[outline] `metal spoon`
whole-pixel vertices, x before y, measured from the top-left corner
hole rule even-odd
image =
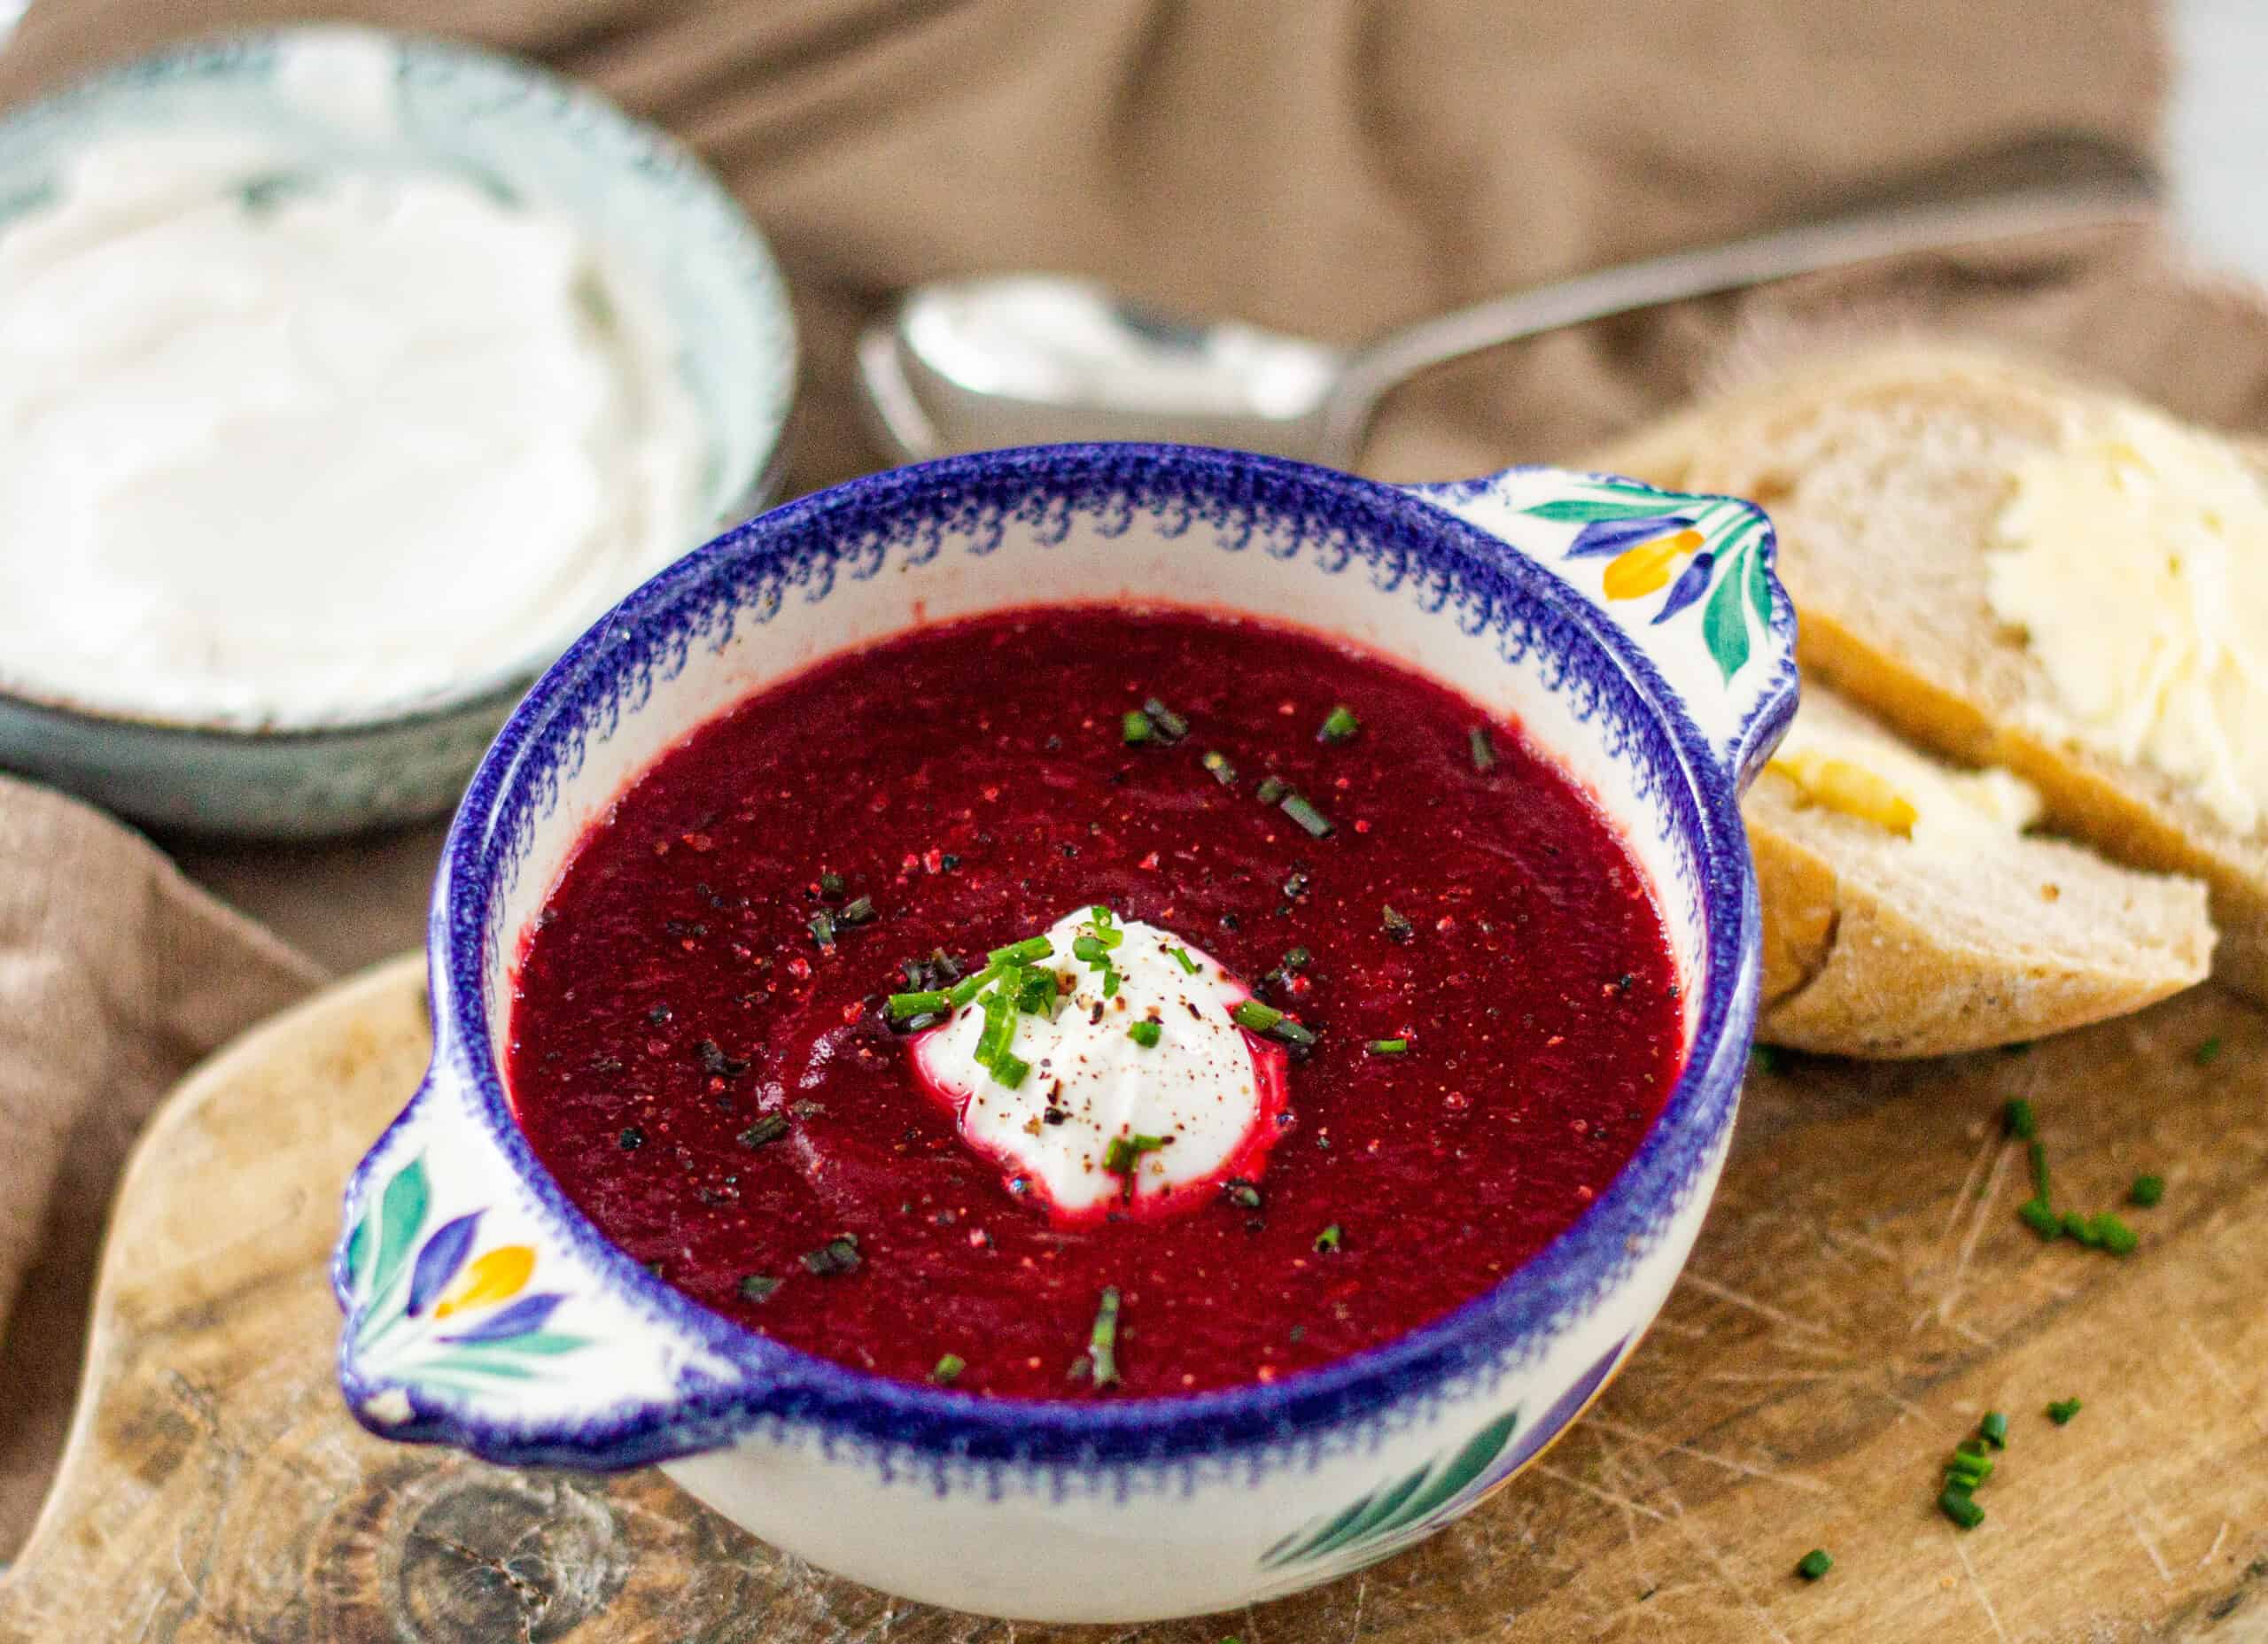
[[[2143,160],[2091,138],[2040,140],[1924,175],[1834,218],[1647,260],[1504,296],[1402,329],[1350,351],[1236,322],[1186,321],[1143,309],[1089,282],[1040,274],[980,277],[916,287],[859,338],[858,367],[874,433],[902,461],[1018,444],[1088,439],[1160,439],[1235,447],[1351,467],[1378,404],[1389,391],[1419,371],[1493,345],[1634,310],[1899,255],[2149,217],[2161,201],[2161,179]]]

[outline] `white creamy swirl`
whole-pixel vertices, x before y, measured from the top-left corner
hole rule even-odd
[[[1093,910],[1082,907],[1045,931],[1053,952],[1044,962],[1068,987],[1056,1013],[1019,1013],[1012,1051],[1029,1069],[1012,1089],[975,1060],[984,1016],[974,1003],[914,1042],[916,1069],[931,1092],[958,1113],[963,1136],[1067,1220],[1088,1219],[1123,1208],[1138,1214],[1194,1206],[1239,1169],[1257,1169],[1284,1105],[1285,1056],[1248,1035],[1231,1014],[1251,993],[1215,959],[1169,931],[1134,919],[1113,922],[1123,938],[1109,955],[1116,989],[1106,996],[1103,972],[1073,957],[1079,937],[1095,934]],[[1153,1022],[1154,1043],[1144,1043],[1133,1030]]]

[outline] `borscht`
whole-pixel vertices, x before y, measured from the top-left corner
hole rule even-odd
[[[1381,655],[1268,622],[1183,609],[1042,607],[936,624],[826,660],[752,696],[665,752],[588,830],[535,919],[516,969],[506,1066],[515,1113],[540,1161],[607,1237],[686,1295],[763,1334],[845,1366],[983,1395],[1056,1399],[1170,1395],[1270,1382],[1388,1341],[1486,1292],[1576,1221],[1633,1155],[1683,1066],[1678,976],[1651,882],[1593,801],[1510,723]]]

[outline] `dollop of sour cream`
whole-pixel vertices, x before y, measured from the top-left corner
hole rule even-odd
[[[0,224],[0,676],[32,694],[104,712],[235,725],[325,725],[393,711],[529,660],[698,537],[703,442],[656,305],[565,219],[502,198],[471,179],[430,171],[326,171],[248,136],[174,132],[114,136],[78,153],[41,203]]]
[[[1108,953],[1115,989],[1106,995],[1105,972],[1073,957],[1080,937],[1097,934],[1094,909],[1080,908],[1045,931],[1061,993],[1055,1012],[1018,1013],[1012,1051],[1029,1069],[1012,1089],[975,1060],[984,1013],[975,1002],[913,1041],[913,1063],[927,1090],[957,1114],[962,1138],[1063,1222],[1098,1220],[1116,1211],[1146,1215],[1200,1207],[1232,1178],[1256,1182],[1286,1105],[1286,1052],[1241,1028],[1231,1013],[1252,993],[1212,957],[1168,930],[1130,919],[1109,924],[1123,939]],[[1130,1029],[1153,1022],[1155,1043],[1145,1043]]]

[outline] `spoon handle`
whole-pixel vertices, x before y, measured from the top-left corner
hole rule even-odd
[[[1352,465],[1377,406],[1387,392],[1420,371],[1478,351],[1551,330],[1665,304],[1904,254],[2148,218],[2161,199],[2160,180],[2133,158],[2080,139],[2019,157],[2050,170],[2050,178],[1996,187],[1965,198],[1915,198],[1708,247],[1678,252],[1502,296],[1409,326],[1377,340],[1355,355],[1322,408],[1320,461],[1340,468]]]

